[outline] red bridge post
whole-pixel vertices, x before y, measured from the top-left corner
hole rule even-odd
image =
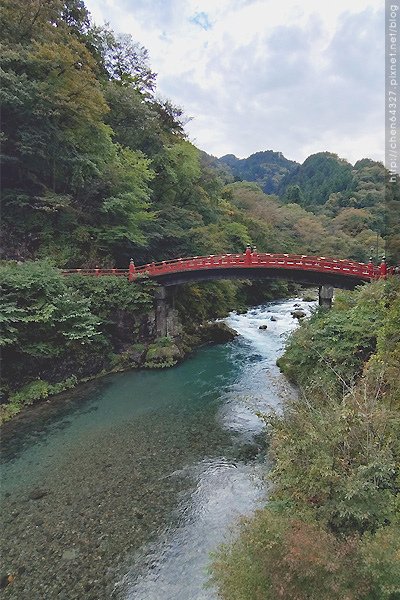
[[[252,257],[252,253],[250,245],[247,245],[245,252],[245,263],[247,264],[251,264]]]
[[[386,279],[387,273],[387,269],[386,258],[384,257],[382,257],[382,261],[379,268],[379,278],[381,278]]]
[[[371,279],[374,279],[374,266],[372,257],[370,257],[368,264],[368,273]]]
[[[135,267],[133,259],[131,257],[129,267],[129,274],[128,278],[129,282],[132,282],[134,278],[135,274]]]

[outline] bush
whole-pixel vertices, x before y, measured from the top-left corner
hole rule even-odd
[[[334,535],[315,524],[293,518],[286,512],[266,508],[257,512],[253,518],[244,520],[240,527],[240,534],[231,544],[222,546],[214,558],[211,581],[218,585],[221,597],[225,600],[273,600],[282,599],[311,600],[352,600],[361,599],[366,588],[362,573],[357,568],[360,562],[357,556],[358,539],[337,540]]]
[[[8,404],[4,404],[0,406],[0,423],[7,421],[20,412],[24,406],[33,404],[35,402],[46,398],[51,395],[53,395],[74,387],[78,381],[76,376],[72,375],[72,376],[56,384],[52,384],[47,381],[40,379],[34,381],[24,386],[17,392],[11,394]]]
[[[284,355],[278,361],[278,365],[289,379],[306,389],[312,388],[314,394],[318,391],[323,397],[327,393],[336,394],[348,391],[361,373],[366,362],[376,350],[378,336],[383,326],[387,311],[388,287],[397,287],[395,280],[389,284],[383,281],[378,282],[358,288],[353,292],[339,293],[331,311],[323,311],[317,310],[309,321],[303,322],[301,327],[289,338]]]
[[[6,360],[9,351],[28,356],[56,356],[78,344],[90,344],[98,334],[96,317],[90,312],[90,302],[67,286],[64,278],[60,272],[44,261],[20,264],[2,265],[0,269],[2,302],[0,316],[3,332],[2,343]]]
[[[5,400],[9,399],[17,412],[21,406],[65,389],[65,383],[74,374],[79,378],[95,375],[104,368],[112,349],[119,351],[135,341],[140,324],[135,321],[136,316],[144,316],[153,306],[153,291],[157,284],[146,280],[131,285],[125,278],[109,277],[92,278],[79,276],[65,277],[47,261],[28,262],[21,264],[0,264],[2,303],[0,310],[0,321],[2,328],[2,392]],[[9,407],[6,412],[11,415],[13,408]]]

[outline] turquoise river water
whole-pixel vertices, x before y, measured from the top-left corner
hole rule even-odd
[[[254,413],[278,407],[284,393],[292,393],[274,363],[282,350],[285,337],[298,323],[290,314],[295,302],[308,312],[312,306],[297,298],[254,308],[242,315],[232,314],[225,321],[241,335],[229,344],[203,347],[177,368],[159,371],[133,371],[107,377],[30,409],[5,426],[2,435],[1,499],[2,503],[2,576],[11,573],[15,580],[1,591],[2,597],[22,600],[107,600],[217,600],[216,590],[207,585],[210,552],[232,534],[232,526],[240,515],[252,513],[267,497],[266,465],[262,450],[264,437],[262,423]],[[259,330],[259,324],[268,324],[267,331]]]

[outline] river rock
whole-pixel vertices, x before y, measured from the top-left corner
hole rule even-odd
[[[263,324],[261,325],[260,325],[258,329],[262,330],[266,330],[268,328],[267,324]]]
[[[146,353],[144,366],[147,368],[162,368],[174,366],[183,358],[183,354],[176,344],[171,340],[167,338],[163,338],[149,345]]]
[[[293,311],[292,310],[291,314],[293,318],[295,318],[300,319],[305,317],[306,315],[305,311],[304,311],[300,309],[297,309]]]
[[[32,489],[28,496],[28,499],[33,500],[38,500],[44,497],[49,494],[49,491],[43,488],[36,488]]]
[[[141,365],[143,364],[146,353],[147,348],[142,344],[136,344],[131,347],[131,348],[129,352],[129,360],[132,365],[136,367]]]
[[[201,332],[202,336],[205,340],[210,341],[216,343],[225,343],[231,341],[237,337],[238,333],[233,329],[223,322],[216,322],[214,323],[210,323],[204,326],[203,327]]]
[[[67,560],[72,560],[76,559],[79,553],[76,549],[72,548],[64,551],[62,555],[62,559]]]
[[[259,453],[260,450],[257,444],[246,443],[248,444],[243,444],[240,449],[238,454],[238,458],[241,460],[246,461],[254,460]]]

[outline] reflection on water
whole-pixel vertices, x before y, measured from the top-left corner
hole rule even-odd
[[[30,410],[5,427],[3,439],[2,500],[5,517],[2,530],[4,570],[15,574],[15,582],[3,591],[4,598],[56,598],[75,599],[126,598],[140,600],[212,600],[216,591],[204,587],[209,553],[229,532],[229,527],[238,515],[251,512],[264,498],[261,461],[253,458],[256,451],[247,452],[262,427],[254,412],[278,405],[283,381],[274,363],[282,347],[284,334],[296,324],[290,315],[294,300],[252,309],[245,315],[231,315],[227,322],[242,335],[230,344],[203,348],[179,367],[164,371],[135,371],[109,377]],[[257,328],[263,323],[269,324],[266,332]]]

